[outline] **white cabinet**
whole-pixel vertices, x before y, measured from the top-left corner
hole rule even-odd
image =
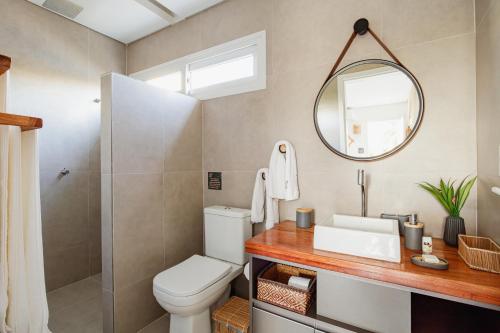
[[[255,333],[310,333],[315,333],[314,328],[288,319],[268,312],[254,307],[253,309],[252,318],[253,328],[252,332]]]
[[[388,333],[411,333],[411,296],[410,292],[345,277],[333,272],[319,271],[317,278],[317,314],[332,319],[357,327],[372,331]]]

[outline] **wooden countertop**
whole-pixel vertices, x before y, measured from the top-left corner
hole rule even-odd
[[[433,239],[433,254],[439,257],[444,258],[449,262],[449,269],[443,271],[430,269],[411,264],[411,255],[418,253],[407,249],[401,243],[401,263],[394,263],[313,249],[313,239],[314,229],[300,229],[295,227],[295,221],[284,221],[273,228],[248,240],[245,245],[247,253],[283,260],[309,266],[356,276],[400,285],[493,305],[500,306],[500,274],[484,272],[469,268],[459,256],[456,248],[449,247],[441,239]]]

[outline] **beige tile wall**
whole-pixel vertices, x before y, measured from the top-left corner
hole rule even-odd
[[[356,180],[356,168],[365,168],[369,176],[369,215],[378,215],[383,212],[402,213],[417,212],[426,224],[426,233],[440,238],[446,214],[434,199],[416,187],[415,183],[424,180],[435,182],[441,177],[461,178],[476,172],[475,50],[474,1],[470,0],[314,0],[229,0],[202,13],[129,45],[127,49],[128,72],[132,73],[220,43],[262,30],[267,32],[268,73],[267,90],[203,101],[203,172],[223,171],[223,191],[204,190],[204,205],[223,204],[244,207],[250,207],[254,176],[257,168],[267,165],[273,143],[279,139],[289,139],[297,150],[301,199],[280,204],[282,218],[294,218],[295,207],[306,206],[315,208],[318,224],[332,213],[360,214],[360,195]],[[361,17],[368,18],[373,29],[420,81],[425,95],[426,110],[422,127],[412,143],[396,155],[382,161],[367,163],[355,163],[336,156],[323,146],[314,129],[312,114],[315,97],[352,30],[353,21]],[[356,39],[344,63],[372,57],[388,57],[369,36]],[[469,233],[476,233],[476,195],[475,189],[463,212]]]
[[[500,132],[498,128],[500,121],[500,65],[500,0],[476,0],[476,15],[477,34],[476,38],[477,70],[477,133],[478,155],[478,174],[479,178],[478,195],[478,234],[491,237],[500,243],[500,197],[491,192],[491,186],[500,186]]]
[[[102,78],[102,164],[103,250],[103,285],[106,295],[113,298],[113,302],[105,302],[104,332],[111,332],[114,323],[114,332],[136,332],[165,313],[155,300],[152,290],[152,280],[155,275],[196,253],[201,253],[203,245],[202,212],[202,162],[201,135],[202,119],[200,103],[193,98],[178,94],[172,94],[124,76],[112,74]]]
[[[45,268],[47,289],[51,290],[84,278],[101,271],[100,212],[100,163],[99,150],[100,106],[91,101],[99,96],[100,75],[110,71],[125,72],[125,46],[117,42],[32,4],[27,1],[15,0],[0,0],[0,53],[12,57],[13,65],[11,71],[11,113],[33,115],[44,119],[44,127],[40,132],[41,189]],[[70,169],[70,174],[62,179],[57,174],[64,168]]]

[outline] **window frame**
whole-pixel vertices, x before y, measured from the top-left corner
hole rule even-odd
[[[130,74],[129,76],[136,79],[147,81],[180,71],[182,78],[182,88],[181,92],[203,100],[266,89],[267,81],[266,31],[260,31],[192,54],[137,72]],[[238,59],[242,55],[232,58],[227,58],[227,55],[233,53],[238,54],[238,50],[242,50],[253,47],[253,51],[247,54],[252,54],[254,58],[254,76],[225,82],[205,87],[200,88],[190,91],[189,80],[190,66],[202,62],[208,65],[212,65],[224,62],[233,59]]]

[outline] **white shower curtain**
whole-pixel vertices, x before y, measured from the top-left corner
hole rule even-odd
[[[48,328],[48,310],[45,286],[41,221],[38,143],[38,134],[36,130],[21,133],[19,127],[0,125],[0,283],[0,333],[12,332],[17,333],[43,333],[50,332]],[[0,112],[7,112],[8,72],[0,77]]]

